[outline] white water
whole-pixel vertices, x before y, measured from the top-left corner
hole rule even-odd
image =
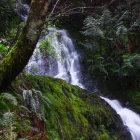
[[[40,42],[38,43],[33,55],[29,62],[27,66],[27,72],[36,74],[37,75],[46,75],[51,76],[65,80],[71,84],[81,86],[79,87],[84,88],[84,86],[80,83],[81,77],[81,70],[79,62],[79,56],[75,48],[74,44],[72,40],[68,35],[67,31],[65,30],[59,30],[55,28],[49,28],[49,34],[44,37],[49,39],[49,43],[55,48],[55,51],[57,55],[54,57],[56,57],[56,61],[52,60],[51,62],[47,60],[49,59],[42,56],[39,48]],[[33,72],[32,69],[34,67],[41,70],[37,71],[39,72]]]
[[[79,60],[79,56],[75,48],[74,44],[72,40],[68,35],[66,31],[67,30],[60,30],[53,28],[49,28],[49,34],[45,37],[50,39],[50,44],[55,47],[55,52],[60,55],[57,56],[59,57],[55,59],[57,60],[52,62],[54,63],[50,63],[47,58],[42,57],[40,53],[39,46],[40,42],[38,43],[35,51],[33,55],[28,64],[27,72],[32,73],[38,75],[47,75],[63,79],[72,84],[80,86],[82,88],[84,88],[84,86],[80,83],[81,79],[81,71]],[[139,115],[132,111],[126,108],[122,107],[120,103],[116,100],[111,100],[104,97],[100,97],[103,99],[107,102],[108,102],[111,107],[119,114],[122,120],[124,125],[127,126],[132,136],[133,140],[140,140],[140,119]],[[35,68],[40,69],[38,72],[32,71],[32,67],[37,67]]]
[[[132,136],[133,140],[140,140],[140,116],[134,112],[127,108],[120,106],[122,105],[118,102],[120,101],[115,100],[111,100],[107,98],[103,97],[100,98],[104,99],[117,113],[118,114],[119,114],[123,122],[123,124],[127,126]]]

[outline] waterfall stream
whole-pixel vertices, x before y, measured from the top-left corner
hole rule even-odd
[[[127,126],[130,132],[133,139],[134,140],[140,140],[140,116],[134,112],[127,108],[120,106],[122,105],[118,102],[120,101],[115,100],[111,100],[104,97],[100,97],[103,99],[118,113],[116,114],[119,114],[122,120],[124,125]]]
[[[58,30],[54,28],[48,28],[49,33],[47,34],[45,38],[48,38],[49,42],[49,43],[55,49],[51,51],[55,51],[56,55],[55,57],[56,61],[54,60],[48,61],[48,57],[46,57],[46,58],[41,55],[40,47],[40,43],[39,41],[33,55],[29,61],[28,65],[27,66],[27,72],[32,73],[38,75],[44,75],[51,76],[65,80],[69,83],[80,86],[81,88],[85,88],[84,87],[80,82],[82,76],[81,71],[79,60],[79,55],[75,49],[75,48],[74,44],[72,40],[68,35],[67,31],[65,30]],[[33,70],[38,69],[38,72]]]
[[[75,46],[72,40],[69,36],[66,30],[59,30],[54,28],[50,28],[48,29],[49,33],[48,33],[45,38],[49,38],[51,42],[49,42],[53,47],[54,45],[55,52],[60,56],[56,57],[56,61],[52,60],[53,61],[49,63],[48,58],[43,57],[39,48],[40,44],[40,42],[39,41],[33,55],[29,61],[29,62],[26,68],[27,72],[32,73],[38,75],[46,75],[55,77],[63,79],[70,83],[74,85],[78,85],[79,87],[84,88],[84,85],[80,83],[82,81],[81,77],[82,77],[80,65],[79,61],[80,57],[75,48]],[[133,140],[140,140],[140,116],[127,108],[122,107],[120,103],[116,100],[111,100],[104,97],[100,97],[103,99],[119,114],[122,120],[124,125],[127,126],[132,136]],[[39,71],[34,71],[33,67],[39,69]]]

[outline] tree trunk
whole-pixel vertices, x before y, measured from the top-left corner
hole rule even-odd
[[[24,68],[27,64],[29,60],[32,55],[38,41],[41,31],[41,29],[45,21],[49,5],[49,4],[51,0],[32,0],[31,5],[31,6],[28,18],[18,39],[15,46],[13,46],[13,47],[7,55],[2,61],[0,65],[0,90],[4,89]]]

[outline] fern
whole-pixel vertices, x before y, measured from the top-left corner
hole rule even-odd
[[[3,116],[1,120],[0,118],[0,124],[3,128],[4,129],[3,134],[4,132],[4,137],[9,140],[16,140],[17,135],[15,131],[16,127],[16,118],[15,113],[11,112],[10,113],[11,108],[13,108],[18,105],[18,103],[16,97],[9,93],[1,93],[0,96],[0,112],[2,115]],[[7,111],[9,112],[6,112]]]
[[[26,107],[22,105],[18,105],[18,107],[22,110],[27,111],[25,112],[31,113],[31,111]]]
[[[121,68],[127,68],[125,67],[129,68],[133,68],[133,66],[131,62],[131,57],[128,55],[123,55],[123,67]]]
[[[15,97],[9,93],[1,93],[0,96],[0,100],[7,100],[14,105],[17,105],[18,103],[16,97]]]
[[[140,58],[138,54],[134,55],[135,54],[129,55],[133,52],[132,48],[134,43],[134,38],[139,35],[140,25],[140,17],[135,12],[139,10],[138,9],[134,9],[134,10],[130,12],[131,11],[126,10],[122,7],[117,8],[114,13],[113,13],[107,9],[98,14],[93,14],[85,19],[84,22],[83,32],[82,32],[85,36],[86,41],[84,41],[83,46],[87,48],[86,49],[87,54],[86,59],[88,63],[87,65],[91,73],[93,74],[97,73],[109,77],[113,77],[111,78],[117,77],[117,79],[125,79],[129,80],[130,77],[131,81],[133,76],[134,77],[136,78],[133,78],[137,82],[140,76],[139,74],[140,66]],[[136,44],[138,44],[138,39],[136,39]],[[131,15],[134,14],[133,16]]]
[[[100,20],[96,19],[92,17],[87,17],[84,22],[84,26],[85,25],[83,29],[85,29],[85,31],[83,33],[88,36],[95,36],[102,37],[103,39],[104,35],[102,31],[99,26],[100,26]]]
[[[130,60],[133,66],[136,70],[140,70],[140,54],[135,54],[137,55],[132,55],[130,58]]]
[[[123,25],[119,26],[118,26],[116,30],[116,35],[119,35],[117,36],[127,34],[127,30],[129,30]]]
[[[24,100],[26,100],[28,105],[30,106],[31,111],[32,111],[38,116],[40,120],[44,120],[46,122],[45,116],[46,110],[47,107],[49,110],[53,110],[52,108],[50,99],[43,95],[40,91],[33,89],[31,90],[24,90],[23,92],[23,96]]]
[[[17,107],[18,103],[16,97],[9,93],[1,93],[0,96],[0,114],[2,114],[7,111],[9,111],[13,108]]]
[[[6,139],[11,140],[16,140],[17,134],[15,131],[16,129],[16,117],[14,113],[12,112],[7,112],[3,114],[3,117],[0,121],[0,125],[3,126],[4,130],[3,133],[4,131],[4,135]]]
[[[88,62],[90,64],[89,69],[90,70],[94,72],[95,71],[101,71],[99,72],[106,74],[104,75],[108,75],[108,73],[104,65],[104,58],[100,55],[94,55],[94,59],[89,59]]]
[[[122,68],[121,66],[120,71],[118,71],[120,75],[120,77],[127,77],[132,76],[139,79],[139,74],[136,74],[139,72],[140,68],[140,55],[138,54],[134,55],[124,55],[122,56],[123,58]]]
[[[34,99],[32,90],[25,90],[23,91],[23,95],[24,101],[26,98],[27,103],[30,107],[33,112],[37,113],[37,110],[35,98]]]
[[[136,22],[135,20],[134,23],[132,23],[131,27],[129,29],[130,32],[134,34],[135,32],[139,32],[140,30],[140,16],[137,20],[136,18]]]
[[[102,27],[104,26],[104,27],[109,25],[112,21],[113,18],[112,17],[111,12],[107,9],[105,9],[102,14],[99,20]]]

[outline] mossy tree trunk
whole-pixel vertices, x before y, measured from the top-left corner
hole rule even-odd
[[[32,55],[38,41],[41,31],[41,29],[45,21],[49,5],[49,4],[51,0],[32,0],[29,15],[24,27],[16,43],[16,44],[2,61],[0,65],[0,90],[1,90],[7,86],[24,68]]]

